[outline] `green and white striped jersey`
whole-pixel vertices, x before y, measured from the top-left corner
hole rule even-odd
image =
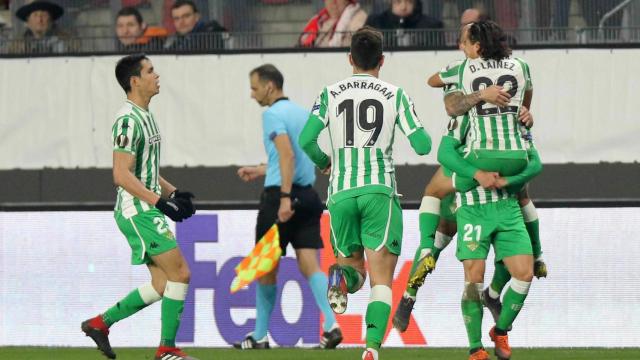
[[[456,191],[456,203],[457,207],[465,205],[471,205],[484,204],[501,200],[517,196],[517,193],[510,193],[507,188],[490,190],[486,189],[481,186],[477,187],[465,192]],[[466,142],[474,140],[474,124],[473,120],[468,113],[451,119],[448,128],[447,135],[456,139],[462,144],[463,153],[461,153],[461,157],[468,157],[471,153],[467,151],[468,147]],[[523,128],[523,135],[519,140],[527,151],[534,146],[530,130]],[[453,182],[455,185],[457,174],[453,172]]]
[[[158,127],[151,113],[128,101],[127,101],[118,112],[112,130],[113,151],[125,152],[135,156],[135,165],[133,173],[144,185],[148,189],[160,195],[161,191],[159,183],[159,173],[161,138]],[[153,206],[131,195],[123,187],[118,187],[116,204],[114,210],[122,213],[123,217],[128,218],[153,208]]]
[[[466,143],[465,153],[478,149],[487,150],[526,150],[525,143],[522,139],[524,132],[518,120],[518,113],[524,99],[525,90],[532,89],[529,67],[521,58],[507,58],[500,61],[467,58],[453,63],[441,70],[440,77],[445,84],[445,93],[461,91],[467,94],[481,90],[492,85],[502,86],[511,96],[510,103],[504,107],[499,107],[482,101],[468,111],[471,124],[470,133]]]
[[[407,137],[422,127],[415,111],[413,102],[403,89],[366,74],[357,74],[332,85],[325,87],[313,106],[312,115],[318,118],[330,132],[332,166],[328,192],[330,197],[340,192],[358,189],[365,191],[383,191],[390,194],[396,194],[396,185],[392,153],[396,124]]]

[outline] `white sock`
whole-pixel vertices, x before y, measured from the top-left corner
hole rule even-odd
[[[164,293],[164,297],[170,298],[171,299],[181,301],[185,301],[187,293],[189,284],[170,281],[167,281]]]
[[[452,237],[437,231],[435,235],[434,243],[435,247],[441,250],[447,247],[451,241]]]
[[[538,215],[535,207],[532,201],[531,201],[526,205],[522,207],[521,206],[521,210],[523,215],[524,222],[526,223],[534,221],[538,219]]]
[[[143,285],[138,288],[138,291],[143,301],[146,305],[149,305],[158,301],[162,299],[162,297],[155,289],[151,283],[148,283]]]
[[[488,292],[489,296],[493,299],[499,299],[500,295],[500,293],[496,292],[490,285],[488,289]]]

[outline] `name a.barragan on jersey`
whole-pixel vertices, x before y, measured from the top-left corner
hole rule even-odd
[[[359,81],[351,81],[344,83],[336,84],[340,91],[331,90],[330,93],[334,99],[335,98],[345,91],[351,89],[372,90],[380,92],[383,96],[390,100],[395,96],[393,89],[389,89],[385,87],[378,83],[371,82],[358,80]]]

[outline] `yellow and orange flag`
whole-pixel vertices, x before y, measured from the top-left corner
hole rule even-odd
[[[250,254],[241,261],[235,268],[236,276],[233,280],[230,287],[231,293],[234,293],[247,286],[253,281],[270,272],[277,266],[282,252],[280,245],[279,233],[277,224],[274,224],[258,242]]]

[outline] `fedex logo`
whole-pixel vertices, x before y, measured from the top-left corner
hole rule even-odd
[[[235,275],[235,267],[242,260],[242,256],[230,256],[223,261],[196,261],[196,243],[216,244],[222,241],[243,241],[252,242],[254,238],[244,239],[219,239],[219,214],[196,215],[187,221],[176,224],[176,235],[181,249],[191,269],[191,281],[180,328],[177,338],[178,342],[193,343],[195,335],[195,319],[196,289],[213,289],[213,317],[217,328],[224,341],[232,343],[241,339],[255,328],[255,318],[240,324],[235,323],[231,316],[233,309],[255,309],[255,284],[232,295],[228,290]],[[274,341],[280,346],[292,346],[300,343],[309,344],[318,344],[322,318],[307,281],[300,272],[295,259],[290,257],[282,257],[280,263],[280,269],[278,275],[278,293],[275,307],[270,322],[269,332]],[[343,344],[364,344],[365,331],[364,326],[364,311],[366,304],[362,304],[362,314],[345,314],[337,316],[337,320],[342,328],[345,337]],[[288,322],[283,314],[289,310],[282,303],[282,293],[285,283],[294,281],[301,290],[301,299],[296,299],[302,306],[300,318],[293,322]],[[321,271],[327,272],[334,259],[329,240],[329,216],[325,214],[322,220],[322,235],[325,247],[320,254]],[[398,276],[394,281],[392,314],[403,293],[411,266],[411,262],[405,262]],[[426,340],[412,317],[407,332],[399,334],[406,345],[426,345]],[[388,322],[387,335],[391,329],[391,321]],[[351,306],[360,306],[355,303]]]

